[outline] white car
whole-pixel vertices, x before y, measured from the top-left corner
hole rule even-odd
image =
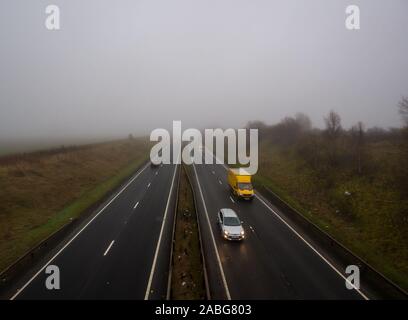
[[[220,227],[222,234],[223,238],[230,240],[243,240],[245,237],[245,232],[242,226],[242,224],[236,213],[231,209],[225,208],[218,211],[218,223]]]

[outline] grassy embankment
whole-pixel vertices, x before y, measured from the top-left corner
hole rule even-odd
[[[73,218],[77,217],[96,202],[101,199],[133,172],[148,158],[149,146],[147,139],[130,139],[119,141],[83,146],[59,149],[0,158],[0,272],[38,243]]]
[[[297,153],[271,144],[265,143],[260,146],[260,168],[255,179],[255,185],[264,184],[308,218],[370,264],[406,290],[408,289],[408,229],[407,225],[408,199],[402,199],[392,177],[396,174],[390,171],[398,167],[396,146],[386,142],[381,143],[373,143],[367,146],[367,152],[372,168],[371,173],[360,176],[346,170],[334,170],[327,176],[319,177]],[[351,195],[344,194],[347,190]]]
[[[201,300],[205,298],[205,291],[203,269],[201,258],[197,221],[192,191],[191,187],[187,178],[184,166],[183,166],[180,179],[180,184],[178,206],[175,229],[175,239],[173,251],[173,270],[172,275],[171,298],[178,300]]]

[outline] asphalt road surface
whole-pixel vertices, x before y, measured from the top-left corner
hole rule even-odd
[[[367,295],[360,291],[346,289],[344,270],[340,270],[315,247],[308,242],[307,238],[299,233],[284,219],[284,215],[270,203],[259,195],[251,202],[236,199],[231,195],[227,182],[227,172],[225,166],[218,164],[193,165],[193,183],[197,198],[200,226],[202,233],[204,252],[210,287],[211,297],[217,299],[368,299]],[[232,242],[223,239],[217,221],[217,212],[222,208],[232,208],[243,222],[243,226],[246,233],[246,239],[241,242]]]
[[[11,299],[166,299],[168,292],[169,269],[174,212],[179,166],[167,165],[151,167],[148,163],[132,177],[86,221],[44,259],[19,280]],[[368,294],[360,290],[350,290],[346,288],[345,273],[329,257],[327,252],[323,252],[286,220],[284,214],[258,194],[252,202],[235,199],[231,194],[227,182],[227,172],[225,166],[217,164],[211,165],[192,165],[193,187],[196,195],[198,214],[211,295],[212,299],[368,299]],[[223,239],[217,222],[217,212],[222,208],[233,208],[242,220],[247,239],[241,242],[231,242]],[[50,290],[46,288],[46,269],[47,265],[57,265],[60,271],[60,290]]]
[[[168,274],[176,192],[179,166],[167,165],[151,167],[148,163],[132,177],[107,201],[99,209],[96,213],[68,238],[64,244],[53,252],[50,259],[22,279],[11,299],[165,299],[167,294]],[[48,290],[45,284],[47,275],[45,271],[46,265],[57,265],[60,271],[60,290]]]

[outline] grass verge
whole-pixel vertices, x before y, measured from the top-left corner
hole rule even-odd
[[[76,218],[103,198],[112,190],[118,186],[140,166],[147,159],[148,151],[148,143],[143,139],[133,139],[100,144],[66,150],[28,154],[21,156],[10,162],[10,158],[0,164],[0,271],[6,268],[40,242],[72,219]]]
[[[388,182],[389,178],[386,171],[386,161],[390,161],[389,157],[380,159],[379,166],[384,166],[384,170],[377,170],[370,177],[359,176],[338,170],[333,172],[330,177],[321,177],[307,167],[303,159],[295,153],[268,146],[264,146],[260,161],[260,169],[254,179],[255,186],[264,185],[297,210],[304,216],[329,234],[380,272],[404,289],[408,290],[408,245],[406,229],[406,224],[401,219],[401,212],[406,212],[407,201],[402,201],[396,189]],[[373,158],[378,155],[377,150],[371,150]],[[329,186],[326,182],[329,178],[333,181]],[[346,191],[351,195],[346,195]]]

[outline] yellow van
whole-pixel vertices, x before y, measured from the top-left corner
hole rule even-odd
[[[243,168],[231,168],[228,172],[228,183],[234,195],[240,198],[247,200],[252,200],[254,196],[254,192],[253,187],[251,181],[251,175]]]

